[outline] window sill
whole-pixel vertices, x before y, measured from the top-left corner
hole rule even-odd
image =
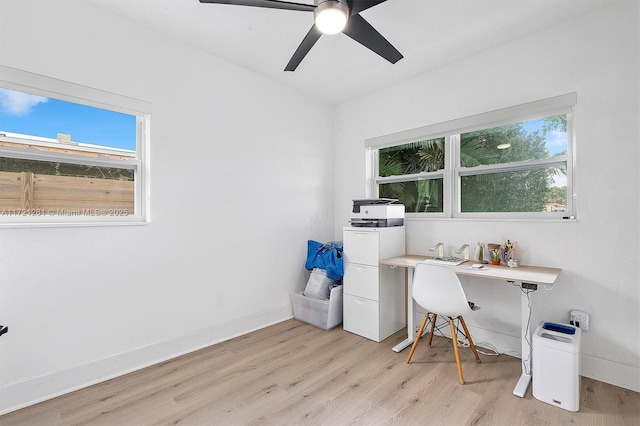
[[[579,218],[571,217],[566,219],[557,217],[551,218],[540,218],[528,217],[516,218],[512,217],[506,218],[494,218],[472,217],[450,217],[440,216],[436,217],[414,216],[405,216],[405,222],[409,222],[416,221],[414,222],[426,221],[449,221],[472,222],[527,222],[550,223],[577,223]]]
[[[27,228],[58,228],[81,227],[102,227],[125,226],[142,226],[151,224],[149,220],[123,220],[121,221],[73,221],[66,222],[44,221],[5,222],[0,222],[0,229]]]

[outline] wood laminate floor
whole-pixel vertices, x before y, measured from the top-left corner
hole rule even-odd
[[[406,336],[402,330],[379,344],[337,328],[326,332],[293,319],[121,377],[110,380],[0,417],[0,425],[163,425],[174,424],[197,425],[355,425],[359,424],[436,425],[640,425],[640,394],[582,377],[580,411],[573,413],[534,399],[530,387],[524,398],[515,397],[512,392],[521,370],[519,359],[507,355],[491,356],[480,354],[482,362],[477,365],[469,348],[461,348],[466,385],[459,385],[452,347],[446,339],[436,336],[430,349],[425,340],[419,345],[410,364],[406,364],[407,350],[397,354],[390,349]]]

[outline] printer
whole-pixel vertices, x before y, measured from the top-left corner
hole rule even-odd
[[[350,220],[351,226],[358,227],[385,227],[402,226],[404,223],[405,205],[401,204],[397,204],[398,199],[379,198],[381,199],[371,199],[353,200],[353,206]]]

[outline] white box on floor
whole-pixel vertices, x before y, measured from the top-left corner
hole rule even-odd
[[[539,400],[572,412],[579,411],[580,389],[580,379],[579,370],[581,329],[570,325],[547,322],[543,322],[537,328],[533,336],[532,373],[532,392],[534,397]]]
[[[343,317],[343,298],[342,285],[331,288],[329,300],[323,300],[307,297],[300,293],[292,293],[291,296],[293,306],[294,316],[296,319],[323,329],[328,330],[333,328],[342,323]]]

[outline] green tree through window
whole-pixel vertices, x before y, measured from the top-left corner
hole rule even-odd
[[[440,138],[387,148],[380,150],[379,163],[380,176],[391,176],[410,175],[425,172],[432,172],[444,169],[445,159],[445,138]],[[379,191],[381,197],[397,199],[404,204],[407,211],[416,212],[441,212],[443,208],[443,178],[432,178],[390,183],[381,185]]]
[[[567,115],[559,115],[538,120],[515,123],[499,127],[459,134],[458,161],[462,171],[459,183],[461,212],[543,212],[549,202],[559,206],[567,205],[567,186],[558,183],[566,180],[566,166],[553,164],[549,165],[534,162],[567,155]],[[445,169],[446,138],[442,137],[403,145],[381,148],[378,155],[379,178],[401,177],[387,183],[383,178],[379,185],[379,196],[387,198],[395,198],[404,204],[407,212],[442,212]]]

